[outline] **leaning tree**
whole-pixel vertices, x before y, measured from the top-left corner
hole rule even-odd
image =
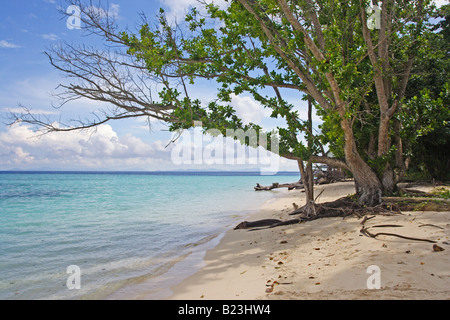
[[[203,10],[191,9],[181,24],[169,24],[162,10],[157,21],[149,22],[143,17],[141,29],[134,33],[121,30],[105,10],[99,10],[76,1],[81,10],[82,28],[105,39],[105,47],[99,50],[92,47],[63,44],[47,53],[52,65],[74,81],[60,85],[62,103],[81,98],[110,103],[111,107],[100,111],[92,119],[67,126],[56,125],[49,119],[38,117],[27,111],[14,117],[18,120],[40,125],[49,131],[63,131],[91,128],[112,120],[134,117],[154,118],[170,123],[172,130],[187,129],[193,126],[195,121],[202,121],[205,129],[214,128],[224,132],[228,129],[263,130],[258,124],[244,124],[229,103],[233,94],[249,93],[263,106],[272,110],[271,116],[284,119],[287,125],[279,129],[281,156],[298,161],[302,170],[304,161],[323,163],[348,170],[355,179],[357,203],[372,206],[380,203],[382,194],[392,192],[403,171],[401,124],[394,116],[401,110],[412,68],[427,25],[430,0],[404,1],[384,0],[374,15],[372,2],[365,0],[233,0],[221,8],[205,1],[198,1]],[[307,97],[323,120],[321,134],[314,134],[310,119],[302,120],[292,99],[294,95],[298,101]],[[215,99],[207,104],[193,95],[192,86],[202,78],[214,83]],[[323,144],[335,146],[336,157],[331,157],[324,151]],[[298,135],[303,134],[307,142],[303,144]],[[375,20],[372,27],[369,20]]]

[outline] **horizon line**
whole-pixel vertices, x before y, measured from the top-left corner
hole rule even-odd
[[[50,170],[28,169],[13,169],[11,170],[0,170],[0,173],[251,173],[260,174],[260,171],[254,171],[248,170],[242,171],[238,170],[234,171],[230,170],[69,170]],[[291,173],[300,174],[300,171],[279,171],[274,173],[274,175],[281,173]]]

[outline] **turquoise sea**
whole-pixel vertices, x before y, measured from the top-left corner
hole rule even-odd
[[[159,299],[170,295],[170,287],[194,272],[200,264],[205,251],[218,243],[221,236],[248,214],[256,210],[277,192],[257,192],[252,189],[257,183],[264,184],[292,182],[299,178],[297,173],[280,173],[276,176],[261,176],[252,173],[172,172],[154,172],[150,173],[134,172],[67,172],[63,173],[47,172],[1,172],[0,180],[0,299],[107,299],[140,298]],[[80,289],[68,289],[67,282],[72,273],[68,273],[68,267],[74,265],[80,268]]]

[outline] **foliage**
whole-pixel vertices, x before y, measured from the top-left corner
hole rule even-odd
[[[263,0],[256,4],[251,1],[246,1],[256,13],[252,15],[244,1],[232,1],[225,10],[211,4],[206,4],[207,15],[202,14],[195,7],[186,15],[185,24],[170,27],[162,10],[159,18],[160,26],[152,32],[146,23],[137,35],[122,34],[123,38],[129,47],[128,53],[145,62],[149,72],[165,78],[165,88],[160,95],[163,103],[175,103],[178,107],[176,114],[182,121],[173,125],[170,129],[189,128],[195,120],[200,120],[208,127],[214,127],[222,131],[228,128],[243,127],[231,106],[223,104],[231,101],[231,94],[249,93],[263,106],[272,110],[272,116],[286,119],[286,127],[279,128],[281,154],[307,159],[323,150],[323,146],[327,146],[335,157],[344,158],[343,148],[345,141],[341,126],[342,115],[337,111],[327,74],[331,74],[339,85],[340,98],[348,104],[345,117],[353,121],[360,151],[365,149],[371,136],[377,134],[378,127],[377,118],[379,114],[373,83],[374,70],[367,56],[367,46],[362,35],[361,4],[368,8],[368,3],[331,1],[319,1],[314,8],[312,1],[299,1],[296,7],[291,4],[290,9],[298,16],[302,17],[308,36],[319,42],[319,35],[323,38],[325,56],[323,60],[319,59],[305,42],[307,38],[293,26],[277,1]],[[321,94],[322,99],[326,95],[326,102],[316,100],[315,105],[323,121],[319,136],[307,131],[305,120],[300,119],[295,105],[282,98],[281,90],[291,89],[297,91],[299,102],[305,94],[313,91],[298,73],[306,74]],[[407,24],[409,11],[413,10],[413,5],[398,5],[397,12],[399,19],[393,26],[400,30],[391,34],[391,40],[399,49],[391,62],[393,71],[402,67],[413,47],[410,37],[417,31],[415,27]],[[174,77],[193,84],[200,78],[213,80],[220,85],[217,94],[217,100],[203,107],[198,100],[191,101],[187,93],[181,98],[182,93],[172,88],[170,81]],[[317,16],[323,28],[319,33],[315,32],[311,10],[317,10]],[[308,147],[299,138],[301,134],[306,134],[306,140],[311,142]],[[366,114],[361,117],[363,102],[369,105]],[[377,32],[372,32],[373,40],[377,41]],[[183,28],[189,30],[188,34],[182,33]],[[268,30],[261,27],[261,19]],[[272,87],[274,94],[268,94]],[[301,70],[296,71],[293,64]]]
[[[411,159],[411,165],[414,170],[426,170],[432,178],[440,180],[450,180],[450,83],[448,76],[450,69],[449,51],[450,47],[449,25],[450,19],[450,5],[444,5],[438,11],[435,18],[442,18],[426,36],[424,44],[420,49],[421,54],[414,68],[403,109],[398,115],[398,119],[403,123],[402,138],[410,145],[406,153]]]
[[[110,55],[69,46],[48,56],[55,67],[80,81],[62,87],[68,91],[66,101],[84,97],[113,104],[112,115],[105,112],[92,123],[80,127],[89,128],[110,120],[141,116],[153,117],[170,123],[171,130],[188,129],[200,120],[205,130],[213,128],[224,134],[229,129],[254,130],[258,132],[264,129],[259,123],[244,123],[238,116],[231,103],[233,96],[245,93],[270,111],[273,118],[284,119],[285,125],[278,128],[281,156],[291,159],[325,163],[351,171],[355,179],[361,204],[379,204],[381,191],[392,192],[395,171],[402,171],[403,155],[413,155],[413,150],[433,146],[426,140],[447,129],[448,93],[441,91],[448,73],[448,47],[435,48],[443,38],[448,39],[448,24],[440,23],[441,32],[428,22],[433,12],[430,0],[399,1],[387,0],[382,2],[380,29],[369,30],[367,22],[372,0],[233,0],[222,8],[200,0],[203,9],[192,8],[181,24],[169,24],[162,9],[155,26],[145,20],[137,33],[120,32],[104,18],[84,7],[82,16],[92,33],[103,36],[126,51]],[[320,132],[313,132],[310,119],[301,119],[299,109],[307,98],[312,102],[322,120]],[[210,83],[214,101],[204,101],[192,96],[192,87],[202,81]],[[46,126],[50,130],[61,130],[37,119],[30,112],[18,120]],[[157,97],[146,97],[149,81],[157,87]],[[424,74],[428,62],[433,62],[432,72],[442,69],[436,77]],[[448,9],[444,7],[439,14],[447,16]],[[443,142],[433,139],[441,147]],[[414,122],[419,115],[424,118]]]
[[[432,193],[434,197],[438,198],[449,199],[450,199],[450,189],[443,187],[439,188],[434,189]]]

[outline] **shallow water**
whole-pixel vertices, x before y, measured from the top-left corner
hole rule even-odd
[[[262,184],[292,182],[298,179],[298,175],[260,176],[238,173],[217,174],[213,173],[158,173],[0,173],[0,299],[97,299],[120,297],[118,293],[131,286],[154,285],[154,293],[167,287],[169,274],[172,282],[189,274],[189,268],[198,265],[204,251],[218,241],[221,234],[241,217],[257,209],[272,196],[272,192],[255,192],[253,188],[257,182]],[[67,273],[67,268],[72,265],[78,266],[81,272],[79,289],[68,290],[67,283],[71,273]]]

